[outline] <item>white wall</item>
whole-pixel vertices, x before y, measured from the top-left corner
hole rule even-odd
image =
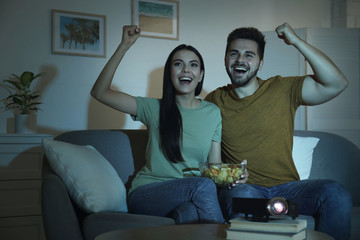
[[[47,76],[38,81],[38,87],[42,92],[42,111],[38,112],[38,132],[43,133],[56,134],[63,131],[79,129],[122,128],[140,128],[141,124],[132,121],[129,117],[110,109],[90,98],[89,92],[99,73],[121,40],[122,25],[131,23],[131,0],[85,0],[0,0],[0,79],[6,79],[11,73],[20,74],[24,71],[47,72]],[[187,43],[196,47],[203,55],[206,66],[206,72],[203,96],[217,87],[228,83],[223,61],[226,38],[229,32],[238,26],[254,26],[263,31],[270,31],[287,20],[294,28],[311,27],[330,27],[330,0],[228,0],[224,1],[210,0],[180,0],[180,41],[148,38],[140,38],[126,56],[115,77],[114,88],[139,96],[161,97],[162,85],[162,68],[169,53],[174,47],[182,43]],[[99,58],[51,54],[51,9],[68,10],[80,12],[106,15],[107,19],[107,58]],[[13,114],[9,112],[0,112],[0,133],[13,133]],[[6,92],[0,88],[0,100],[6,96]]]

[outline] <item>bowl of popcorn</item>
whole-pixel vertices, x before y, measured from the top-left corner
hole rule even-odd
[[[216,163],[206,163],[200,164],[199,168],[202,176],[207,177],[211,179],[216,183],[214,184],[225,186],[231,186],[236,184],[236,181],[241,179],[241,175],[245,172],[246,166],[246,159],[239,164]]]

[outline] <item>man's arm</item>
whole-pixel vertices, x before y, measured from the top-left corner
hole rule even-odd
[[[302,94],[303,104],[308,105],[317,105],[328,101],[334,98],[342,92],[347,87],[348,83],[346,78],[342,72],[338,68],[325,54],[298,37],[292,28],[287,22],[275,29],[278,34],[278,36],[284,40],[286,44],[295,46],[309,63],[314,73],[314,76],[308,76],[305,78],[302,90]]]

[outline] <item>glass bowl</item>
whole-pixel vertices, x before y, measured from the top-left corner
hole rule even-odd
[[[242,163],[238,164],[216,163],[206,163],[200,164],[199,169],[203,177],[207,177],[211,179],[218,185],[234,185],[236,181],[241,179],[241,176],[244,172],[246,168],[246,161],[245,159]]]

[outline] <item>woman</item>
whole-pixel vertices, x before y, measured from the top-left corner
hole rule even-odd
[[[221,162],[221,115],[219,109],[213,104],[196,98],[202,88],[204,73],[203,59],[196,49],[190,46],[180,45],[170,53],[164,69],[163,95],[162,99],[134,97],[122,92],[118,92],[110,89],[111,82],[117,68],[126,52],[138,38],[141,30],[135,26],[124,26],[121,43],[100,74],[91,91],[92,96],[101,102],[113,108],[125,113],[131,114],[132,118],[145,124],[149,132],[149,137],[146,155],[146,164],[137,174],[129,191],[129,210],[134,213],[163,216],[169,216],[173,210],[184,203],[190,202],[196,207],[198,222],[205,223],[223,223],[224,221],[218,202],[216,187],[212,180],[206,178],[192,177],[184,177],[188,172],[199,167],[199,163],[210,162]],[[181,217],[177,219],[178,223],[182,222]]]

